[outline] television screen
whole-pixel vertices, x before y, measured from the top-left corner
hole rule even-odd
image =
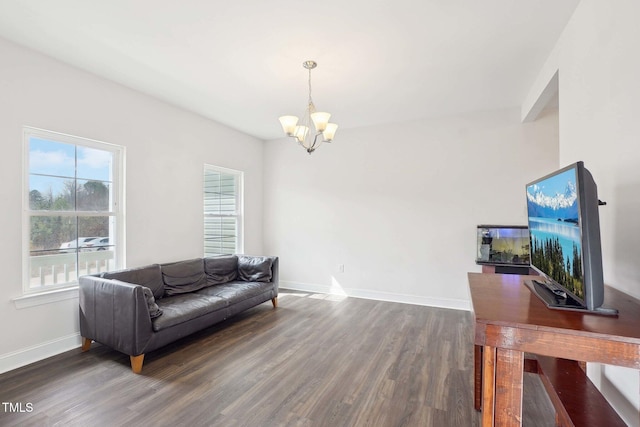
[[[532,183],[526,186],[529,230],[530,235],[531,265],[537,270],[561,286],[583,304],[585,299],[585,288],[582,259],[582,241],[580,207],[580,199],[578,195],[578,186],[577,165],[573,165]]]

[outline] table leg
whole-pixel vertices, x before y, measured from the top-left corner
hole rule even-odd
[[[498,348],[496,352],[495,365],[495,405],[494,409],[495,417],[495,425],[500,426],[522,426],[522,420],[523,377],[524,359],[524,353],[519,351]]]
[[[484,346],[482,350],[482,427],[494,427],[495,389],[496,380],[495,376],[496,354],[496,347]]]
[[[482,403],[482,365],[483,361],[482,356],[482,351],[483,347],[479,345],[474,345],[474,406],[476,411],[480,411]]]

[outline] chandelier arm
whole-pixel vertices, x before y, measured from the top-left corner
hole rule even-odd
[[[314,137],[313,143],[310,148],[311,148],[313,152],[316,149],[324,142],[324,138],[318,141],[318,137],[323,133],[321,132],[319,132],[315,134]]]

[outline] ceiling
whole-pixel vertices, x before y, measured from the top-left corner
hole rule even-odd
[[[301,63],[309,58],[319,63],[312,73],[313,98],[318,110],[332,112],[332,120],[344,129],[467,112],[519,106],[580,0],[223,0],[0,0],[0,36],[101,76],[265,140],[283,136],[277,117],[286,114],[301,115],[307,100],[307,73]]]

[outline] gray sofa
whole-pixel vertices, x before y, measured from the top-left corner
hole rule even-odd
[[[183,337],[222,321],[240,312],[270,300],[277,308],[278,284],[278,258],[240,255],[200,258],[172,263],[150,265],[143,267],[79,277],[80,332],[83,339],[82,350],[88,351],[93,340],[130,356],[132,369],[136,374],[141,372],[145,354]]]

